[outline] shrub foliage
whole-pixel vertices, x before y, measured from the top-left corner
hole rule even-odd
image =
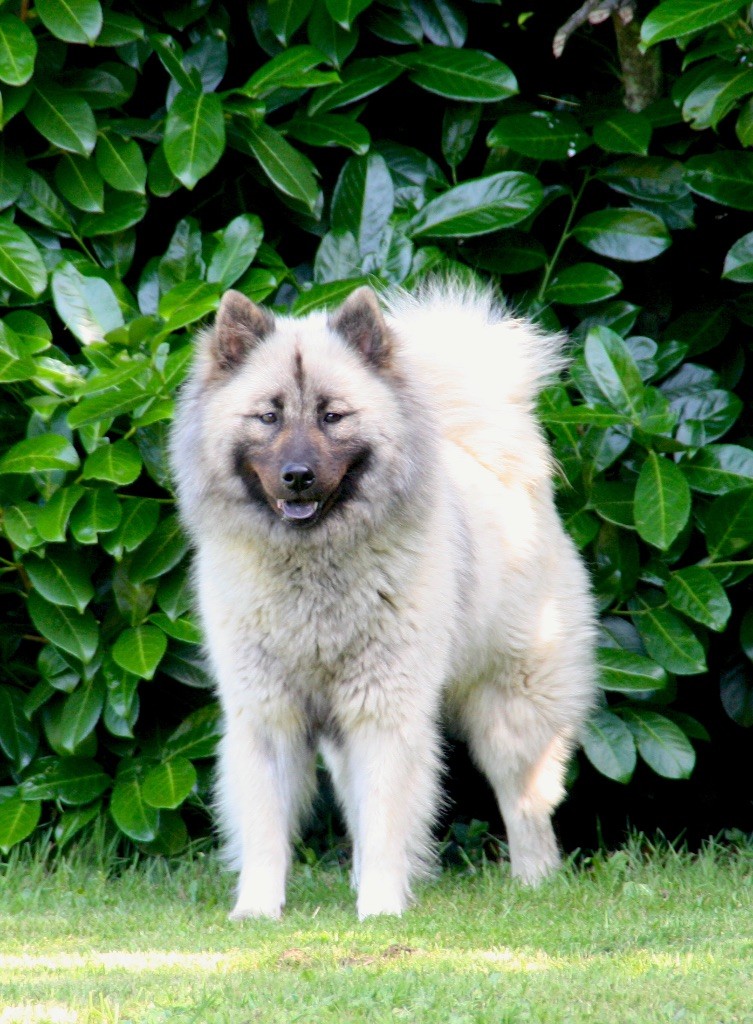
[[[742,725],[753,723],[751,571],[753,567],[753,443],[744,404],[753,318],[753,36],[746,7],[735,0],[651,3],[642,23],[570,24],[550,52],[559,24],[547,5],[439,0],[265,0],[234,6],[199,0],[158,5],[94,0],[27,0],[0,5],[0,294],[0,467],[3,678],[0,682],[0,849],[6,850],[47,823],[61,845],[103,814],[144,849],[170,853],[183,848],[204,801],[219,717],[204,670],[186,579],[186,542],[177,523],[164,460],[173,395],[191,354],[190,332],[216,309],[221,292],[232,285],[256,300],[301,312],[339,301],[358,283],[411,286],[426,272],[450,270],[492,278],[515,308],[573,336],[572,373],[543,395],[541,410],[563,469],[560,503],[570,531],[590,562],[603,621],[600,655],[603,700],[583,743],[587,758],[608,778],[629,783],[639,756],[663,777],[685,778],[694,770],[695,744],[708,738],[702,714],[688,715],[686,693],[700,691]]]

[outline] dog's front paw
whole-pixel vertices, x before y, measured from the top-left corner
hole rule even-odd
[[[357,912],[360,921],[369,917],[383,915],[401,916],[407,905],[407,900],[402,886],[383,883],[379,885],[361,886],[357,903]]]
[[[284,904],[278,901],[261,900],[247,901],[239,900],[227,918],[231,921],[238,921],[262,918],[277,920],[281,918]]]

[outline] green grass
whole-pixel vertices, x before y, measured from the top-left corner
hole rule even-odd
[[[231,883],[211,855],[172,865],[152,860],[119,867],[89,847],[48,865],[44,857],[21,854],[0,868],[0,1024],[254,1024],[258,1022],[436,1022],[440,1024],[563,1024],[567,1022],[728,1024],[753,1021],[753,858],[749,849],[732,853],[713,847],[694,857],[665,848],[645,854],[637,840],[622,852],[594,859],[587,869],[567,868],[536,891],[524,890],[495,865],[470,876],[445,874],[401,920],[380,919],[358,924],[345,873],[321,868],[295,871],[284,922],[227,922]]]

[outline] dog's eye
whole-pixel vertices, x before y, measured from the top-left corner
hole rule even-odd
[[[258,418],[262,423],[267,424],[274,424],[278,422],[278,413],[271,411],[259,415]]]
[[[343,418],[342,414],[334,412],[326,412],[323,417],[323,422],[329,424],[333,424],[339,422]]]

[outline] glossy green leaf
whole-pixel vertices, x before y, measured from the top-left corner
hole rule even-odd
[[[321,114],[315,117],[302,117],[287,123],[284,127],[287,135],[311,146],[348,148],[361,157],[369,151],[371,139],[369,133],[363,125],[344,116],[332,114]]]
[[[34,831],[41,817],[41,805],[37,802],[27,802],[18,797],[14,796],[0,803],[0,852],[7,854],[11,848],[29,836]]]
[[[410,77],[412,82],[429,91],[445,98],[468,102],[490,103],[506,99],[518,92],[517,80],[508,66],[490,54],[472,49],[456,49],[439,46],[425,45],[412,56]]]
[[[447,0],[411,0],[409,7],[417,14],[426,38],[437,46],[459,48],[465,45],[468,33],[468,16],[461,6]]]
[[[647,155],[652,133],[652,124],[648,117],[643,114],[625,110],[618,110],[607,116],[604,120],[597,122],[593,129],[593,141],[603,150],[608,153]]]
[[[155,626],[143,625],[125,630],[117,639],[112,650],[113,659],[120,667],[144,679],[152,679],[167,648],[167,640],[163,632]]]
[[[142,788],[142,794],[146,803],[157,808],[174,809],[181,805],[196,785],[197,779],[196,769],[187,758],[178,756],[152,768],[145,776]]]
[[[0,14],[0,81],[11,86],[22,86],[32,78],[37,52],[37,42],[28,25],[14,14]]]
[[[58,746],[65,752],[73,756],[80,751],[85,740],[91,736],[101,717],[104,705],[105,693],[104,684],[97,678],[90,683],[82,684],[62,701],[52,713],[56,719],[54,725]]]
[[[110,812],[115,823],[128,837],[138,842],[148,842],[156,837],[159,827],[159,811],[144,801],[141,781],[137,775],[126,774],[116,779],[110,802]]]
[[[744,103],[739,113],[735,127],[735,133],[741,145],[745,147],[750,147],[753,143],[753,98]]]
[[[334,21],[329,14],[324,3],[315,3],[306,27],[309,42],[326,57],[338,69],[342,67],[357,45],[359,40],[359,33],[358,26],[354,25],[350,31],[346,31]]]
[[[49,142],[63,150],[87,157],[92,153],[96,142],[96,122],[90,106],[78,95],[51,85],[37,87],[25,108],[25,113],[31,123]]]
[[[356,241],[361,256],[374,251],[394,208],[394,186],[385,160],[378,153],[372,153],[365,157],[352,157],[347,161],[339,178],[333,194],[331,216],[333,230],[340,232],[350,231]]]
[[[705,524],[705,529],[707,548],[712,559],[724,558],[738,553],[753,545],[753,481],[751,486],[723,495],[715,500],[711,506]]]
[[[635,524],[634,517],[634,498],[635,488],[630,484],[617,481],[608,481],[600,480],[594,484],[591,494],[591,504],[603,519],[616,525],[632,528]]]
[[[358,244],[352,232],[343,231],[337,232],[331,231],[324,236],[318,248],[314,263],[314,289],[335,283],[359,278],[362,274],[364,260],[360,253]],[[353,286],[348,284],[344,293],[349,294]],[[304,295],[311,297],[309,289]],[[307,303],[305,308],[314,308]],[[296,304],[296,312],[301,307]]]
[[[675,39],[706,28],[737,14],[740,6],[737,0],[665,0],[647,14],[641,26],[641,40],[646,47],[667,39]]]
[[[79,230],[81,235],[86,238],[95,238],[121,232],[141,222],[147,210],[147,202],[145,197],[139,194],[111,191],[105,194],[105,210],[102,214],[94,213],[84,215],[79,222]]]
[[[163,756],[171,758],[179,756],[194,759],[201,759],[214,756],[218,742],[222,734],[222,717],[218,704],[209,704],[189,714],[167,739],[163,748]]]
[[[134,380],[97,394],[85,397],[68,413],[68,423],[73,428],[79,428],[99,421],[111,419],[131,411],[145,402],[149,396],[140,380]]]
[[[103,22],[103,13],[99,0],[35,0],[34,8],[45,27],[56,37],[64,42],[86,44],[95,42],[102,28]]]
[[[742,152],[720,151],[714,153],[691,157],[686,161],[684,176],[685,180],[692,191],[713,201],[737,209],[747,211],[753,210],[753,154]]]
[[[312,46],[293,46],[278,54],[259,68],[239,90],[245,95],[255,98],[261,98],[280,88],[306,88],[339,82],[339,76],[330,72],[314,70],[326,60],[325,55]]]
[[[166,251],[158,262],[158,274],[159,288],[163,295],[176,285],[190,281],[195,285],[198,279],[203,277],[205,272],[205,263],[202,257],[202,234],[198,224],[193,218],[187,217],[178,222]]]
[[[262,241],[264,231],[262,222],[258,216],[251,214],[242,214],[235,218],[221,231],[214,236],[217,242],[207,266],[206,277],[207,282],[220,284],[224,288],[228,288],[236,282],[248,268],[253,260]]]
[[[98,544],[100,533],[106,533],[116,528],[120,521],[122,511],[116,492],[107,488],[94,488],[86,491],[84,496],[71,513],[70,530],[76,540],[83,544]]]
[[[722,276],[729,280],[742,283],[753,283],[753,231],[741,237],[729,250],[725,258]]]
[[[63,848],[88,825],[98,818],[101,812],[101,802],[97,802],[93,804],[62,813],[54,826],[53,833],[58,849]]]
[[[95,152],[96,166],[105,182],[113,188],[119,191],[144,194],[146,189],[147,167],[141,149],[134,139],[124,139],[112,133],[106,132],[99,135]]]
[[[629,693],[634,692],[653,692],[666,686],[667,676],[665,670],[651,659],[631,651],[613,648],[600,648],[598,652],[599,685],[605,690]]]
[[[24,567],[34,587],[47,600],[56,604],[75,608],[79,612],[83,612],[93,597],[94,591],[88,569],[79,552],[72,548],[60,547],[47,547],[44,559],[32,556],[25,560]]]
[[[388,6],[380,5],[370,11],[368,21],[369,32],[381,39],[399,45],[407,45],[418,44],[422,42],[424,33],[419,17],[413,6],[405,2]]]
[[[638,367],[630,351],[622,338],[615,332],[606,327],[596,326],[589,331],[586,339],[584,351],[586,363],[596,385],[612,407],[634,419],[638,418],[643,404],[645,390]]]
[[[21,502],[16,505],[3,507],[2,530],[6,538],[19,550],[26,551],[40,544],[42,539],[37,529],[36,520],[37,506],[29,502]]]
[[[39,740],[37,729],[28,718],[24,710],[24,701],[22,692],[14,687],[4,685],[0,685],[0,749],[17,770],[23,769],[30,763],[36,752]]]
[[[373,4],[373,0],[325,0],[327,9],[334,21],[345,29],[349,30],[357,16]]]
[[[412,237],[447,238],[481,235],[517,224],[537,209],[543,199],[543,191],[539,182],[532,176],[523,172],[509,171],[469,181],[455,187],[427,203],[409,223],[408,234]]]
[[[40,769],[25,777],[21,787],[22,796],[27,800],[58,800],[70,805],[87,804],[101,796],[111,784],[111,779],[98,763],[88,758],[68,757],[51,757],[42,759]]]
[[[208,673],[205,659],[195,644],[174,641],[161,663],[160,668],[161,673],[185,685],[196,689],[211,690],[214,684]]]
[[[546,296],[550,301],[570,305],[588,304],[605,300],[619,293],[622,289],[622,282],[618,275],[604,267],[590,262],[583,262],[568,267],[557,273],[547,289]]]
[[[176,516],[169,516],[158,525],[152,534],[136,552],[130,571],[130,578],[135,583],[144,582],[162,575],[174,567],[184,556],[188,547],[187,541]]]
[[[91,661],[96,651],[99,639],[99,629],[97,621],[89,610],[81,614],[74,610],[48,602],[37,591],[32,591],[28,598],[28,610],[36,629],[49,641],[75,657],[85,664]]]
[[[0,279],[27,295],[36,298],[43,292],[47,284],[47,273],[38,248],[26,232],[17,226],[5,220],[0,220]]]
[[[41,537],[45,540],[51,542],[63,542],[66,538],[67,528],[71,513],[76,504],[85,493],[85,489],[76,483],[68,487],[64,487],[57,490],[45,505],[38,507],[35,518],[35,525]]]
[[[635,492],[634,506],[635,524],[639,534],[647,542],[663,550],[669,548],[686,524],[690,515],[691,501],[690,488],[686,478],[676,464],[666,457],[650,450],[640,472]]]
[[[600,773],[613,780],[624,783],[629,782],[635,768],[637,758],[635,743],[632,733],[621,719],[613,711],[603,708],[593,713],[585,724],[582,742],[584,751],[589,760]]]
[[[272,183],[285,195],[300,203],[310,211],[315,209],[320,193],[318,185],[307,160],[293,147],[284,138],[278,131],[264,123],[256,128],[250,128],[246,134],[246,140],[249,150]]]
[[[17,205],[26,215],[40,224],[64,235],[70,235],[73,229],[70,217],[63,202],[41,175],[34,171],[30,171],[27,176],[24,189],[18,198]]]
[[[689,459],[682,462],[681,467],[692,489],[705,494],[720,495],[753,485],[753,450],[734,444],[708,445]]]
[[[685,99],[682,108],[684,119],[692,124],[695,129],[715,128],[719,122],[736,106],[739,99],[753,92],[753,70],[742,65],[732,65],[717,68],[695,88],[690,93]]]
[[[22,474],[39,473],[55,470],[68,470],[77,468],[79,464],[79,457],[75,449],[66,438],[53,434],[45,434],[19,441],[11,447],[0,460],[0,474]]]
[[[218,283],[208,284],[192,279],[174,287],[159,300],[159,313],[167,322],[168,330],[173,331],[203,318],[219,306],[220,288]]]
[[[137,448],[129,441],[121,439],[110,444],[103,444],[88,456],[83,465],[81,478],[85,480],[103,480],[124,486],[134,482],[140,474],[142,464],[142,460]]]
[[[156,499],[127,497],[122,500],[122,516],[120,522],[114,531],[108,533],[100,538],[100,543],[106,551],[117,559],[121,558],[124,553],[132,551],[139,547],[153,531],[157,524],[160,507]]]
[[[8,149],[4,144],[0,144],[0,209],[6,209],[15,203],[25,186],[28,178],[28,171],[23,162],[16,153]]]
[[[638,262],[654,258],[666,250],[671,244],[671,237],[662,219],[654,214],[632,209],[607,209],[585,215],[575,226],[572,233],[579,242],[592,251],[610,258],[630,262]]]
[[[546,111],[534,111],[528,114],[516,114],[504,116],[496,123],[487,136],[487,145],[496,148],[505,147],[535,160],[563,160],[574,156],[590,144],[590,140],[572,114]]]
[[[449,165],[454,168],[458,167],[468,154],[475,138],[480,121],[482,109],[480,104],[457,103],[447,105],[444,112],[442,124],[442,154]]]
[[[666,592],[672,607],[694,620],[716,631],[723,631],[731,613],[731,606],[725,590],[715,577],[712,572],[699,566],[691,566],[672,573],[667,581]]]
[[[704,394],[687,396],[685,399],[672,401],[672,407],[677,414],[679,422],[676,433],[677,440],[693,448],[700,448],[721,437],[731,428],[741,414],[743,407],[741,400],[733,393],[718,389],[712,389]]]
[[[62,156],[56,167],[55,174],[55,182],[63,197],[75,207],[85,212],[100,213],[104,211],[104,182],[93,161],[80,156],[67,154]]]
[[[707,667],[703,647],[689,626],[679,617],[672,612],[660,607],[655,607],[638,594],[633,603],[637,612],[633,620],[649,655],[660,665],[668,671],[681,675],[693,675],[705,672]]]
[[[659,775],[674,779],[689,778],[695,764],[695,751],[683,731],[671,720],[655,711],[641,707],[622,708],[621,716],[633,734],[640,755]]]
[[[283,45],[287,45],[288,41],[294,33],[303,23],[311,11],[313,0],[269,0],[268,7],[269,26],[276,37]]]
[[[0,383],[7,383],[31,379],[36,376],[37,368],[33,360],[25,357],[21,341],[6,321],[0,321]]]
[[[123,14],[119,11],[108,8],[102,12],[102,28],[96,40],[99,46],[124,46],[128,43],[134,43],[142,41],[147,35],[143,26],[143,22],[129,14]]]
[[[386,86],[402,74],[405,69],[401,64],[380,57],[357,59],[349,63],[342,71],[340,84],[319,89],[310,100],[308,110],[310,114],[324,113],[363,99]]]
[[[169,110],[165,128],[164,151],[168,166],[177,179],[187,188],[191,189],[216,166],[225,149],[225,127],[221,99],[214,93],[200,93],[184,91],[178,94]]]
[[[52,295],[57,313],[75,337],[85,344],[104,340],[105,335],[124,324],[123,315],[113,289],[103,278],[83,275],[72,263],[62,262],[52,275]]]
[[[736,724],[744,728],[750,728],[753,723],[753,678],[749,666],[740,659],[735,661],[721,671],[719,691],[721,702],[726,713]]]
[[[160,579],[156,597],[157,602],[163,613],[174,621],[190,610],[193,604],[192,589],[188,573],[181,569]]]

